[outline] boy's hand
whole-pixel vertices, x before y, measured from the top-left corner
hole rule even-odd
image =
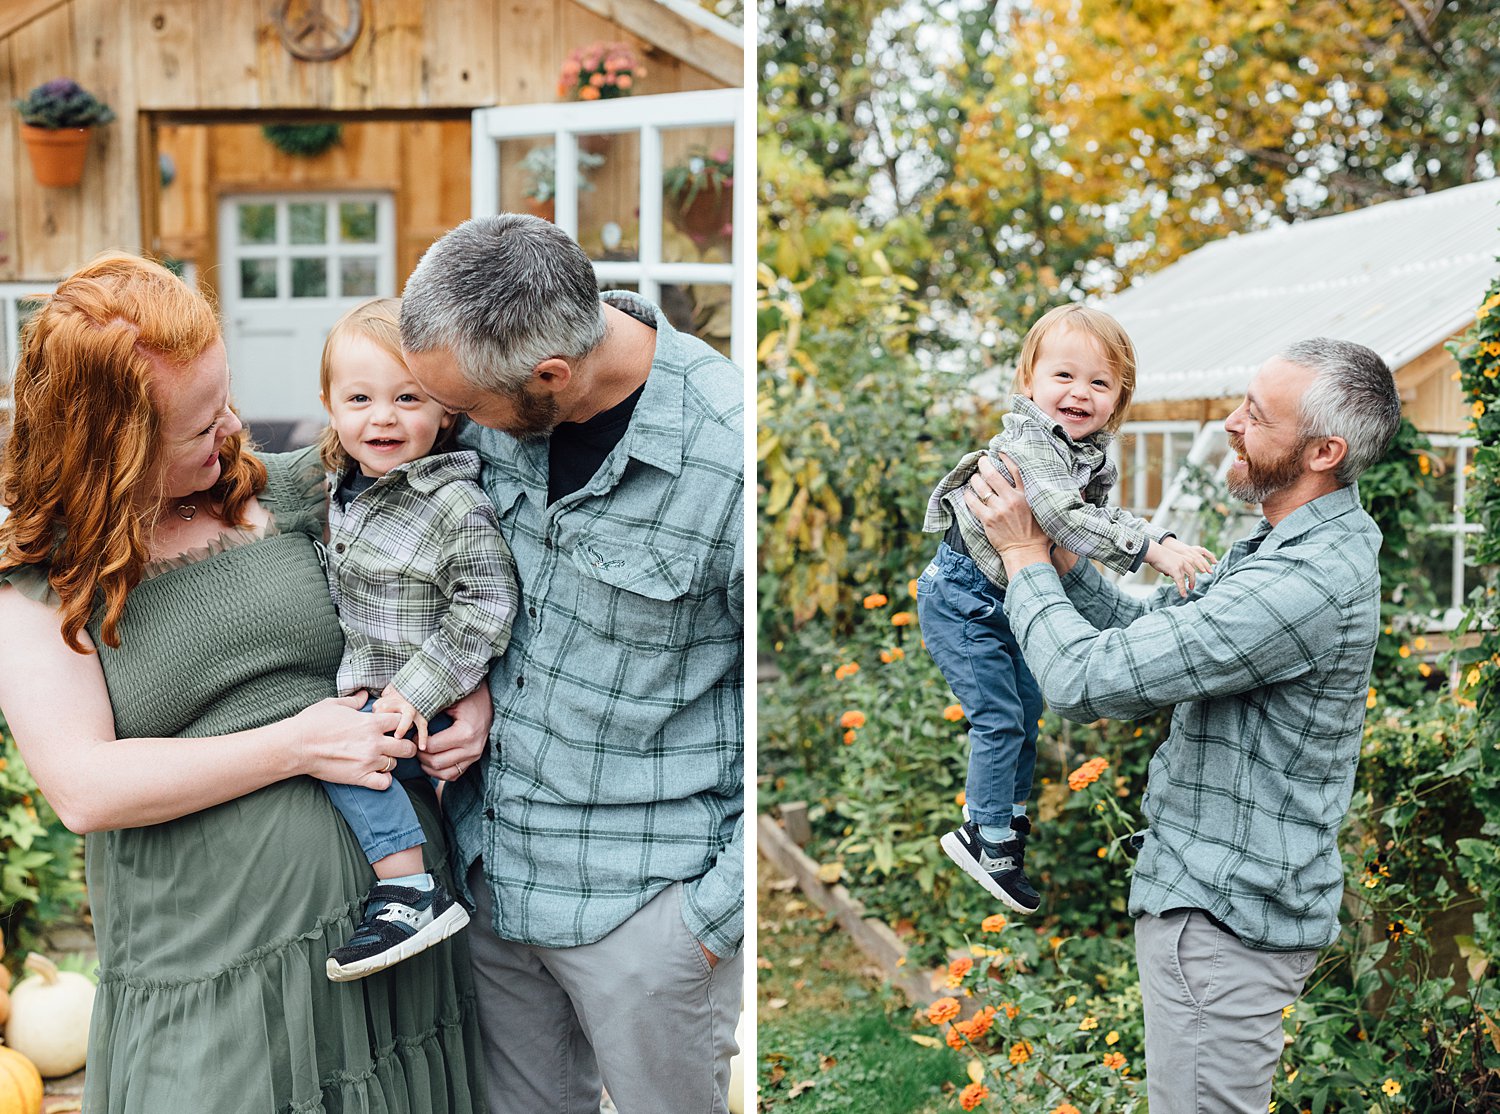
[[[395,733],[397,739],[403,738],[414,725],[417,730],[417,745],[419,752],[427,750],[428,727],[426,718],[391,684],[386,687],[374,706],[374,710],[399,713],[401,718]]]
[[[1167,538],[1160,541],[1150,541],[1144,560],[1153,569],[1169,577],[1175,582],[1182,597],[1186,598],[1194,585],[1197,573],[1211,573],[1217,560],[1211,552],[1200,546],[1189,546],[1174,538]]]

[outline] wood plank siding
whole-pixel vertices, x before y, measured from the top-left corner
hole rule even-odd
[[[490,105],[555,101],[557,73],[569,49],[600,39],[630,42],[648,69],[635,92],[647,94],[738,85],[722,47],[705,48],[696,65],[672,52],[690,49],[703,35],[651,0],[612,0],[612,7],[572,0],[364,0],[364,28],[351,51],[331,62],[304,62],[288,53],[273,22],[276,2],[249,0],[26,0],[0,15],[0,95],[11,101],[55,76],[71,76],[114,108],[118,121],[94,131],[83,183],[71,189],[42,188],[32,178],[14,112],[0,112],[0,146],[14,169],[0,179],[0,281],[53,280],[104,249],[153,250],[198,262],[201,276],[212,286],[216,200],[226,192],[265,189],[379,188],[397,193],[398,270],[403,279],[425,244],[469,213],[469,109]],[[261,123],[313,117],[346,124],[341,146],[317,159],[289,159],[259,137]],[[171,187],[159,188],[154,164],[161,151],[171,155],[178,175]],[[631,152],[622,152],[604,177],[629,182],[637,170]],[[643,38],[664,18],[659,41]]]

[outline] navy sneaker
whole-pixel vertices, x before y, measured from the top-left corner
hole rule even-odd
[[[452,935],[468,923],[469,917],[463,907],[454,901],[440,883],[427,891],[402,886],[380,883],[373,887],[367,898],[362,918],[347,942],[329,955],[326,968],[328,979],[338,982],[350,981],[365,977],[415,955]]]
[[[940,842],[944,853],[989,892],[1014,911],[1025,914],[1034,913],[1040,906],[1040,896],[1024,872],[1024,855],[1026,841],[1031,829],[1027,817],[1017,816],[1011,821],[1014,837],[996,844],[983,841],[977,823],[967,819],[960,828],[943,836]]]

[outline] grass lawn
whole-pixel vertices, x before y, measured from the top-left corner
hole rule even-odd
[[[960,1059],[945,1046],[930,1048],[912,1040],[913,1034],[930,1038],[935,1030],[925,1023],[913,1025],[914,1013],[900,994],[887,987],[874,967],[833,922],[795,890],[778,887],[774,867],[760,863],[758,923],[760,956],[757,983],[760,1110],[795,1114],[932,1114],[957,1109],[952,1093],[966,1081]]]

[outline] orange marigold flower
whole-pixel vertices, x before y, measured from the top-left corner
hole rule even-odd
[[[898,660],[903,660],[905,656],[904,650],[899,647],[894,647],[889,649],[884,649],[880,651],[879,656],[882,662],[888,664]]]
[[[911,613],[906,611],[901,611],[892,615],[891,620],[892,625],[900,627],[909,625],[913,622],[913,617]]]
[[[1020,1041],[1013,1044],[1009,1050],[1008,1057],[1011,1064],[1019,1066],[1031,1059],[1032,1047],[1029,1042]]]
[[[946,706],[942,713],[945,720],[952,722],[956,722],[961,720],[966,716],[960,704],[955,703]]]
[[[873,593],[863,598],[863,606],[867,609],[874,609],[885,606],[889,601],[887,596],[881,593]]]
[[[973,969],[973,959],[966,957],[961,957],[952,961],[949,965],[949,976],[960,979],[966,976]]]
[[[950,1021],[957,1016],[960,1011],[959,1003],[953,997],[943,997],[932,1003],[928,1010],[928,1018],[931,1023],[937,1025]]]
[[[971,1111],[989,1096],[989,1090],[984,1084],[971,1082],[963,1090],[960,1095],[960,1104],[963,1110]]]
[[[1005,1002],[1001,1007],[1004,1011],[1008,1020],[1012,1020],[1019,1015],[1019,1009],[1011,1003]]]
[[[909,580],[907,588],[908,588],[908,593],[911,598],[916,598],[918,594],[918,580],[915,578]]]
[[[1001,914],[992,914],[984,919],[981,924],[981,930],[988,932],[997,932],[1003,929],[1008,923],[1007,918]]]
[[[1080,1021],[1079,1026],[1080,1031],[1090,1031],[1097,1028],[1098,1024],[1097,1019],[1091,1016],[1087,1016]]]
[[[1110,1070],[1121,1070],[1126,1064],[1126,1059],[1122,1053],[1116,1052],[1109,1052],[1103,1058],[1103,1065]]]
[[[1078,1108],[1070,1103],[1064,1102],[1054,1109],[1050,1114],[1081,1114]]]
[[[852,729],[845,731],[843,738],[844,745],[850,745],[856,740],[856,732]]]
[[[861,712],[854,709],[844,712],[839,722],[841,727],[848,728],[857,728],[865,726],[866,722],[866,716]]]
[[[945,1040],[948,1046],[956,1050],[962,1050],[965,1044],[965,1033],[962,1029],[962,1023],[955,1022],[948,1030],[945,1037]]]
[[[841,665],[835,670],[834,675],[837,680],[842,680],[859,672],[860,668],[857,662],[849,662]]]
[[[1096,757],[1087,761],[1069,775],[1068,782],[1070,789],[1074,791],[1079,791],[1098,780],[1103,771],[1109,766],[1107,759]]]

